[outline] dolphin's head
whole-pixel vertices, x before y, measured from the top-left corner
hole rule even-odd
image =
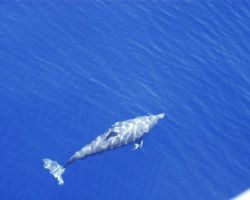
[[[164,118],[165,114],[163,113],[156,115],[150,115],[149,117],[150,123],[149,127],[151,128],[158,123],[159,119],[160,119]]]
[[[165,117],[165,113],[160,113],[162,114],[154,115],[159,119],[161,119]]]

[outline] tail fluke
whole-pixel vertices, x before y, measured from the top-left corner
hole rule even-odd
[[[57,179],[59,185],[63,185],[64,183],[63,178],[62,180],[62,175],[65,171],[65,168],[63,167],[55,161],[53,161],[49,159],[45,158],[46,159],[42,159],[44,164],[44,168],[48,169],[53,176]]]

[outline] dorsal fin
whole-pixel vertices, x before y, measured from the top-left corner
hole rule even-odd
[[[110,131],[106,137],[105,140],[109,139],[110,138],[118,135],[118,132],[112,131]]]

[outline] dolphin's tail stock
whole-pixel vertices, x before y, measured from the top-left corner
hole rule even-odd
[[[47,158],[43,159],[42,159],[44,164],[44,168],[49,170],[49,171],[57,180],[59,185],[63,185],[64,183],[63,178],[62,180],[62,175],[65,171],[65,168],[59,164],[55,161],[51,160]]]

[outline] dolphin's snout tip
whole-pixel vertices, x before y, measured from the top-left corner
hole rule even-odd
[[[165,113],[160,113],[162,114],[158,114],[157,116],[160,120],[161,119],[165,117]]]

